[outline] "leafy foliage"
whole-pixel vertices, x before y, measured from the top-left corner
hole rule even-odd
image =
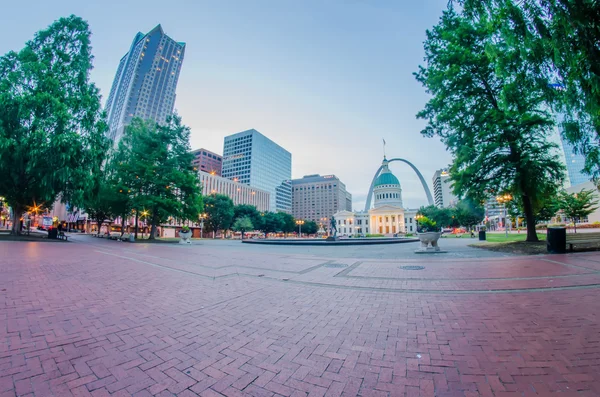
[[[318,227],[317,223],[311,220],[305,220],[303,225],[302,226],[302,232],[308,235],[316,234],[318,231]]]
[[[284,233],[291,233],[295,231],[296,227],[295,221],[294,217],[290,214],[282,212],[278,212],[277,215],[280,219],[281,223],[281,231]]]
[[[24,210],[35,202],[51,204],[59,197],[65,202],[69,201],[74,205],[80,204],[90,175],[102,164],[108,144],[104,136],[106,125],[101,109],[99,90],[89,79],[92,63],[90,40],[91,35],[87,22],[76,16],[56,20],[48,29],[41,31],[18,52],[9,52],[0,59],[0,193],[13,209],[14,217],[18,220]],[[18,233],[19,222],[13,222],[13,232]]]
[[[232,229],[235,231],[241,232],[242,238],[243,240],[244,236],[244,233],[248,231],[254,230],[254,227],[251,220],[249,216],[243,216],[238,218],[237,218],[233,224]]]
[[[565,135],[586,158],[585,171],[596,178],[600,177],[600,41],[600,8],[597,0],[466,0],[460,1],[468,13],[476,17],[503,21],[498,25],[501,38],[520,52],[531,69],[540,72],[547,82],[552,82],[552,87],[558,87],[554,94],[547,97],[549,102],[564,115],[563,126]]]
[[[568,193],[564,191],[560,192],[559,197],[558,206],[568,218],[570,218],[574,221],[575,229],[576,231],[576,222],[582,218],[586,217],[598,209],[597,191],[583,189],[577,193]]]
[[[537,241],[533,205],[540,193],[536,186],[557,185],[562,179],[565,170],[553,152],[556,148],[546,137],[554,126],[553,120],[543,106],[548,94],[548,86],[544,76],[529,68],[518,50],[499,38],[499,26],[502,21],[468,13],[458,13],[450,7],[443,15],[438,25],[428,32],[425,44],[426,63],[415,76],[433,96],[417,117],[427,120],[428,126],[421,132],[426,136],[439,136],[455,157],[450,172],[456,194],[480,202],[497,193],[510,193],[521,200],[527,221],[527,241]]]
[[[179,116],[169,116],[164,124],[159,124],[153,121],[134,118],[126,128],[125,133],[119,143],[117,156],[120,160],[115,165],[116,179],[126,186],[132,200],[133,207],[139,212],[143,210],[150,212],[151,233],[150,240],[156,236],[156,226],[164,222],[170,217],[186,220],[191,219],[196,220],[202,209],[202,199],[199,181],[192,167],[192,156],[189,145],[189,128],[183,125]]]
[[[270,212],[266,212],[262,217],[262,221],[259,230],[267,235],[270,233],[274,233],[278,232],[282,230],[284,226],[283,221],[281,216],[276,213]]]
[[[456,216],[454,208],[439,208],[433,205],[428,205],[430,206],[420,208],[418,213],[423,215],[434,221],[438,225],[441,227],[455,227],[459,226]]]
[[[458,223],[463,226],[470,228],[480,223],[484,218],[485,214],[485,210],[481,205],[474,201],[470,199],[465,199],[459,201],[456,206],[455,212]]]
[[[436,226],[436,222],[432,220],[425,216],[423,216],[418,219],[417,226],[417,228],[419,232],[435,232],[439,230]]]
[[[245,204],[234,205],[234,220],[244,217],[248,217],[251,221],[255,230],[260,230],[260,225],[262,221],[261,213],[257,210],[256,206]]]
[[[207,230],[216,232],[220,230],[226,230],[230,229],[233,223],[234,213],[234,207],[232,199],[225,195],[219,194],[211,194],[213,195],[206,196],[204,200],[204,206],[207,216],[205,222]]]

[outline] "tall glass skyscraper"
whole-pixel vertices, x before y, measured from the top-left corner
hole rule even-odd
[[[582,171],[585,166],[585,156],[581,154],[575,152],[574,147],[567,141],[563,138],[561,138],[563,148],[565,157],[565,163],[567,170],[567,172],[571,186],[577,185],[591,181],[591,176],[584,173]]]
[[[185,43],[176,42],[164,33],[163,28],[159,25],[146,34],[137,33],[128,52],[124,55],[119,64],[106,105],[109,127],[108,137],[117,142],[121,138],[125,126],[135,117],[154,120],[160,123],[164,122],[167,116],[172,114],[176,96],[175,92],[185,52]]]
[[[226,178],[264,190],[269,191],[271,198],[270,210],[291,213],[292,207],[291,172],[291,153],[286,150],[254,129],[252,129],[224,137],[223,161],[222,176]]]

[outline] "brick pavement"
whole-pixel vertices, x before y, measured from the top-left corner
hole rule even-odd
[[[455,396],[600,396],[600,255],[596,253],[522,258],[448,259],[401,259],[337,258],[256,251],[213,245],[187,247],[131,244],[85,239],[66,244],[0,242],[0,396]],[[401,270],[399,266],[419,264],[426,268],[419,271]]]

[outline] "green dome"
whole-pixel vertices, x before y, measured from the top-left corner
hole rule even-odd
[[[390,172],[384,172],[379,175],[375,182],[374,187],[376,187],[382,185],[400,185],[400,183],[398,179]]]

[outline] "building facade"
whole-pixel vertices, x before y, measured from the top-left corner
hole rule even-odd
[[[242,204],[247,204],[255,206],[258,211],[268,211],[270,207],[270,193],[266,191],[259,189],[225,178],[201,171],[199,171],[198,176],[202,186],[202,195],[218,194],[222,194],[230,197],[235,205]]]
[[[382,171],[375,181],[373,189],[374,204],[372,209],[356,212],[345,210],[339,211],[334,214],[338,235],[343,236],[363,236],[369,234],[378,234],[388,236],[410,233],[415,233],[417,229],[416,218],[417,210],[406,209],[403,207],[401,183],[389,170],[388,161],[384,158]]]
[[[218,176],[222,176],[222,156],[202,148],[192,151],[192,153],[194,156],[192,163],[196,170],[204,172]]]
[[[339,178],[334,175],[327,175],[323,176],[315,174],[305,176],[302,178],[292,180],[292,213],[295,218],[300,219],[312,220],[318,223],[326,224],[333,214],[341,210],[352,211],[352,195],[346,189],[345,184],[341,182]]]
[[[159,25],[144,35],[140,32],[136,34],[129,50],[120,61],[106,104],[109,128],[108,137],[112,139],[115,143],[119,141],[123,134],[125,126],[135,117],[153,120],[162,124],[173,111],[176,95],[176,88],[185,52],[185,43],[176,42],[164,33],[163,28]]]
[[[455,206],[458,201],[458,199],[452,191],[452,183],[447,169],[436,170],[433,177],[434,201],[436,206],[441,208],[442,207],[450,207]]]
[[[586,183],[590,181],[591,177],[583,172],[582,171],[585,166],[586,157],[582,154],[576,153],[574,147],[562,137],[562,148],[564,152],[565,164],[567,170],[568,182],[568,186],[574,186]]]
[[[251,129],[225,137],[224,142],[222,176],[240,183],[270,192],[270,211],[279,211],[291,213],[292,209],[291,164],[291,153],[286,150],[254,129]]]

